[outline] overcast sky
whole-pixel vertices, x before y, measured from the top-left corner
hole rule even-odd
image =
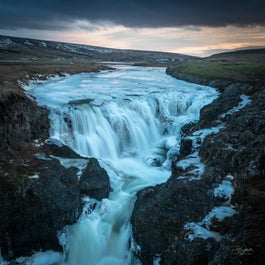
[[[41,39],[55,40],[116,48],[121,48],[168,51],[202,55],[202,56],[227,49],[254,46],[265,46],[265,0],[260,0],[247,1],[243,0],[210,0],[99,0],[89,0],[85,1],[79,0],[72,1],[66,0],[45,0],[41,1],[29,0],[0,0],[0,34]]]

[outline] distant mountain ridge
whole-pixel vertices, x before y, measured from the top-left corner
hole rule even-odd
[[[265,47],[255,47],[257,48],[252,47],[252,48],[241,49],[233,50],[228,51],[215,54],[212,55],[204,59],[211,60],[216,60],[221,59],[229,61],[247,61],[264,62],[265,60]]]
[[[74,60],[72,61],[80,60],[103,61],[137,62],[147,62],[163,64],[172,61],[182,61],[196,59],[197,57],[182,54],[165,52],[150,51],[122,49],[115,49],[79,44],[40,40],[25,38],[21,38],[5,36],[0,36],[0,62],[10,62],[13,60],[18,60],[22,62],[34,61],[42,60],[44,63],[46,59],[55,62],[68,60]]]

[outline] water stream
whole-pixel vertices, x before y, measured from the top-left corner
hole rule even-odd
[[[95,204],[95,200],[91,198],[86,198],[86,207],[78,222],[68,228],[61,235],[61,241],[65,249],[64,262],[68,265],[114,265],[136,264],[137,262],[133,256],[133,250],[134,246],[131,241],[131,234],[130,219],[137,192],[145,187],[165,182],[171,174],[170,168],[171,160],[179,151],[180,137],[180,129],[184,124],[198,120],[201,107],[209,103],[217,96],[217,92],[212,88],[179,81],[165,74],[165,68],[150,68],[126,66],[118,66],[116,70],[81,74],[46,81],[38,85],[31,84],[26,93],[35,97],[39,105],[45,106],[51,110],[50,118],[51,124],[50,137],[57,139],[69,146],[81,155],[88,157],[96,157],[109,174],[113,191],[108,198],[96,203],[95,209],[91,210],[90,206]]]

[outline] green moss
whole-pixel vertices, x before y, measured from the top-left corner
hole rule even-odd
[[[199,61],[192,61],[180,63],[176,65],[171,67],[168,71],[170,73],[180,74],[184,75],[197,76],[204,79],[208,80],[217,79],[242,81],[246,81],[250,79],[263,77],[265,72],[265,62],[233,62],[211,61],[201,60]]]

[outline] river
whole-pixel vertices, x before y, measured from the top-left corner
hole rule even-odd
[[[165,68],[121,66],[114,70],[103,71],[98,73],[85,73],[51,79],[38,84],[32,83],[27,89],[27,94],[34,97],[39,105],[47,107],[50,111],[50,119],[51,125],[50,138],[54,138],[64,143],[81,155],[87,157],[96,157],[100,163],[108,172],[113,190],[108,198],[96,203],[95,209],[89,210],[90,205],[95,203],[94,198],[86,198],[86,208],[77,223],[67,228],[59,236],[65,250],[62,264],[73,265],[111,265],[140,264],[134,256],[133,252],[137,246],[133,241],[131,232],[130,219],[136,197],[137,192],[145,187],[165,182],[171,176],[171,161],[178,154],[181,137],[180,128],[185,124],[198,120],[200,111],[203,106],[213,101],[217,96],[216,90],[212,88],[189,83],[175,79],[165,74]]]

